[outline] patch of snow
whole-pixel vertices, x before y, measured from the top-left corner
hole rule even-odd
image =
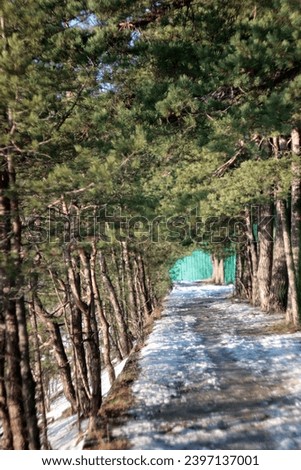
[[[263,334],[264,328],[284,321],[282,314],[268,315],[245,303],[238,302],[232,298],[233,286],[217,286],[195,283],[177,283],[166,300],[161,319],[157,321],[140,356],[139,365],[141,372],[132,389],[135,396],[135,404],[130,411],[131,417],[127,423],[113,432],[118,437],[127,437],[135,449],[301,449],[301,333],[287,334]]]
[[[47,419],[51,422],[48,426],[48,436],[52,449],[57,450],[78,450],[82,449],[84,441],[84,435],[88,426],[88,419],[81,421],[79,431],[77,417],[75,414],[68,417],[61,417],[70,408],[70,404],[62,393],[62,394],[55,399],[52,404],[50,410],[47,414]],[[109,377],[107,371],[102,372],[102,396],[104,397],[109,392],[111,385],[110,387]],[[127,359],[125,359],[114,366],[116,377],[121,373],[126,363]]]

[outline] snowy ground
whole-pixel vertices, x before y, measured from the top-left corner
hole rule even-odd
[[[63,416],[70,407],[70,405],[63,394],[62,392],[57,399],[53,401],[50,412],[47,414],[47,418],[50,422],[48,429],[48,437],[53,450],[75,450],[82,449],[84,441],[85,432],[88,424],[88,420],[85,420],[80,423],[80,431],[78,427],[77,416],[73,415],[67,417]],[[108,393],[110,386],[108,375],[105,371],[102,375],[102,395],[104,396]],[[125,364],[126,360],[125,360],[116,365],[115,370],[116,378],[121,372]]]
[[[235,302],[232,296],[232,287],[182,283],[176,285],[167,300],[163,316],[156,324],[140,357],[140,375],[133,387],[135,405],[130,411],[131,418],[123,427],[115,429],[115,436],[128,438],[134,449],[301,449],[301,333],[289,334],[271,334],[271,327],[283,322],[282,315],[267,315],[244,303]]]

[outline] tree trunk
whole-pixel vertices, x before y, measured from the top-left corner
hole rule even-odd
[[[122,310],[127,314],[128,307],[126,295],[125,290],[124,267],[124,261],[122,255],[118,256],[117,249],[116,251],[113,246],[111,249],[112,265],[115,271],[116,275],[115,277],[116,281],[116,290]],[[125,317],[125,321],[127,322],[129,318]]]
[[[35,396],[35,390],[36,386],[30,366],[29,359],[30,355],[29,350],[29,341],[27,329],[24,298],[22,297],[16,302],[16,311],[18,324],[21,361],[20,363],[22,380],[22,388],[24,408],[27,426],[29,443],[29,450],[36,450],[40,449],[40,431],[38,425]]]
[[[279,200],[277,200],[275,206],[275,228],[273,250],[273,257],[271,281],[270,296],[270,312],[285,311],[287,306],[288,284],[288,278],[286,262],[283,239],[283,231],[280,216]]]
[[[77,394],[79,401],[78,405],[84,417],[89,417],[89,402],[90,398],[89,393],[89,388],[88,373],[84,343],[83,325],[82,314],[81,310],[72,302],[71,308],[71,312],[70,325],[71,323],[70,335],[72,343],[74,350],[74,360],[75,358],[74,366],[77,370],[77,381],[76,386],[77,390]]]
[[[213,275],[212,277],[214,285],[215,284],[220,285],[224,284],[224,260],[215,255],[212,255]]]
[[[143,304],[143,299],[141,295],[141,287],[139,283],[139,279],[138,268],[136,260],[134,258],[133,265],[133,276],[135,300],[137,307],[137,328],[138,338],[142,340],[143,334],[143,317],[145,313],[145,312]]]
[[[120,348],[123,358],[128,356],[130,348],[129,347],[129,342],[127,334],[127,329],[122,310],[119,303],[116,293],[110,278],[108,274],[106,262],[103,252],[99,251],[99,261],[102,279],[110,300],[114,313],[118,329],[118,336]]]
[[[5,329],[4,320],[0,309],[0,419],[2,426],[2,436],[0,449],[5,450],[9,450],[13,449],[13,439],[8,410],[5,383]]]
[[[111,361],[111,349],[109,333],[109,324],[105,316],[104,312],[101,298],[96,278],[96,262],[97,250],[94,244],[93,251],[91,257],[91,274],[93,293],[97,312],[101,328],[102,342],[102,350],[104,362],[104,365],[108,373],[109,377],[110,384],[112,385],[115,379],[115,371]]]
[[[286,205],[283,200],[279,199],[278,195],[281,190],[280,186],[276,190],[276,205],[279,215],[282,231],[283,242],[286,264],[287,269],[288,285],[286,316],[288,322],[292,322],[295,326],[299,326],[299,309],[298,294],[297,279],[294,261],[288,218]],[[280,146],[278,137],[273,137],[273,147],[275,160],[279,158],[279,154]],[[292,135],[292,150],[299,152],[299,140],[295,140],[296,136]]]
[[[141,334],[143,327],[144,322],[146,321],[149,315],[149,313],[147,305],[146,298],[141,277],[141,275],[137,258],[135,256],[134,260],[135,274],[136,284],[136,288],[139,296],[140,302],[139,300],[141,315],[141,328],[140,334]]]
[[[301,272],[301,259],[300,254],[301,232],[301,186],[300,155],[300,131],[296,128],[292,130],[291,137],[291,148],[293,156],[295,159],[292,164],[292,174],[291,197],[291,238],[292,252],[296,278],[297,286],[300,286]],[[301,304],[301,288],[298,291],[298,303]]]
[[[247,227],[246,233],[250,252],[251,264],[251,270],[252,292],[252,304],[257,305],[259,301],[258,284],[258,279],[257,275],[258,269],[258,258],[256,246],[256,241],[254,238],[253,229],[250,211],[249,209],[246,209],[246,229]]]
[[[103,298],[102,305],[104,315],[108,322],[109,326],[109,335],[111,347],[112,354],[114,358],[115,358],[120,362],[123,358],[120,349],[118,334],[117,329],[116,322],[114,318],[114,314],[112,310],[112,306],[109,301],[106,300],[108,299]]]
[[[1,167],[0,180],[0,228],[2,241],[1,246],[1,297],[3,317],[5,332],[5,378],[6,402],[13,439],[13,449],[40,449],[39,434],[35,405],[35,388],[30,366],[28,338],[24,302],[22,291],[23,287],[21,248],[21,226],[18,207],[15,171],[12,156],[8,154],[3,159]]]
[[[260,306],[263,311],[269,311],[270,290],[272,266],[273,244],[273,205],[269,203],[267,204],[263,204],[260,209],[260,220],[258,226],[259,255],[257,276],[258,282],[258,287]]]
[[[137,338],[138,332],[138,319],[137,304],[135,295],[133,274],[132,265],[131,267],[129,254],[128,245],[126,241],[121,241],[122,250],[122,254],[124,265],[125,273],[125,277],[127,285],[128,300],[129,320],[129,324],[130,330],[133,336]]]
[[[17,319],[20,356],[21,361],[20,366],[22,385],[22,390],[24,409],[28,436],[29,450],[35,450],[40,448],[40,443],[39,430],[36,410],[35,397],[35,386],[30,365],[29,342],[27,327],[26,314],[24,295],[20,293],[22,291],[23,285],[21,249],[21,222],[19,214],[19,208],[16,189],[16,177],[14,164],[12,155],[8,155],[7,159],[8,163],[9,181],[12,194],[10,201],[11,205],[11,221],[12,229],[11,252],[13,256],[13,261],[15,270],[14,279],[16,299],[15,301],[15,312]]]
[[[89,426],[91,430],[94,426],[94,419],[97,415],[102,402],[101,385],[101,361],[99,345],[98,328],[95,312],[95,306],[91,274],[90,258],[86,251],[81,247],[79,251],[82,267],[83,281],[86,291],[86,303],[88,306],[88,310],[84,313],[85,339],[87,363],[89,377],[90,393],[90,421]]]
[[[12,449],[14,448],[12,431],[7,400],[7,389],[5,369],[7,368],[6,359],[7,344],[6,339],[6,313],[9,308],[10,302],[9,297],[10,285],[10,281],[8,276],[10,247],[10,202],[7,196],[7,192],[9,188],[9,179],[5,159],[0,162],[0,238],[1,242],[0,249],[0,323],[0,409],[3,430],[2,447],[5,449]]]
[[[81,281],[79,273],[80,269],[80,262],[77,255],[72,256],[70,246],[67,246],[64,253],[68,274],[68,282],[67,293],[70,303],[70,336],[74,350],[74,357],[75,361],[74,366],[77,370],[76,378],[77,377],[76,390],[78,401],[78,405],[84,417],[88,417],[90,412],[90,393],[86,355],[84,344],[83,321],[83,315],[89,314],[88,313],[89,308],[86,302],[82,299],[81,292]]]
[[[21,354],[18,346],[19,342],[17,318],[16,313],[16,306],[15,302],[5,298],[4,305],[4,311],[6,338],[6,366],[5,381],[7,400],[7,404],[12,435],[13,435],[13,449],[18,450],[25,450],[29,448],[28,441],[28,437],[26,427],[26,422],[23,404],[21,370],[20,366],[21,360]]]
[[[245,250],[243,251],[238,251],[236,254],[236,264],[235,287],[235,291],[237,296],[241,298],[246,299],[250,302],[251,292],[251,286],[250,275],[247,258],[250,254]]]
[[[287,310],[287,320],[292,322],[297,328],[299,325],[299,309],[296,277],[293,256],[291,243],[288,225],[288,220],[286,210],[286,206],[284,201],[279,201],[279,210],[281,221],[283,233],[283,238],[286,260],[290,290],[289,291],[291,310]]]
[[[153,312],[154,310],[157,306],[157,300],[155,295],[150,275],[147,269],[146,269],[145,273],[146,277],[146,281],[149,294],[151,302],[151,311]]]
[[[40,300],[35,293],[33,300],[33,307],[39,319],[45,326],[49,334],[54,348],[54,352],[59,372],[63,387],[64,394],[71,406],[74,413],[76,410],[76,401],[75,390],[73,385],[70,365],[66,354],[63,342],[60,331],[60,327],[56,320],[49,316],[45,310]]]
[[[35,377],[36,385],[36,399],[39,410],[41,417],[41,440],[42,448],[46,450],[50,450],[51,448],[48,438],[48,436],[46,406],[44,386],[43,379],[43,372],[41,359],[40,348],[38,333],[38,328],[36,314],[34,309],[32,306],[31,311],[30,321],[31,320],[33,342],[34,356]]]
[[[242,298],[243,297],[245,293],[244,291],[244,287],[242,283],[242,276],[243,272],[242,263],[242,257],[240,252],[236,252],[236,259],[235,278],[235,293],[238,297]]]
[[[146,316],[147,316],[151,315],[152,311],[152,305],[151,298],[150,294],[148,290],[144,263],[141,253],[138,252],[136,256],[137,263],[138,267],[138,273],[142,292],[145,308],[145,312]]]

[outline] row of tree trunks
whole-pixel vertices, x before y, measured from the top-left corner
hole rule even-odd
[[[91,258],[91,278],[94,298],[95,306],[98,316],[100,327],[102,339],[102,350],[105,369],[109,372],[108,373],[111,386],[115,379],[115,372],[114,368],[112,364],[111,355],[111,347],[109,329],[110,327],[104,312],[103,303],[101,298],[96,276],[96,266],[97,250],[94,242]]]
[[[95,240],[84,247],[75,242],[63,244],[63,253],[65,268],[58,273],[45,263],[46,269],[44,275],[48,274],[48,285],[52,284],[57,297],[53,312],[49,312],[43,302],[48,302],[47,295],[39,293],[40,285],[37,279],[29,277],[29,294],[24,302],[21,249],[21,228],[16,201],[6,198],[6,190],[14,185],[14,176],[1,172],[0,227],[2,238],[6,241],[0,246],[7,264],[1,266],[0,366],[0,414],[3,432],[2,445],[5,449],[26,449],[51,448],[48,441],[43,369],[38,331],[40,327],[47,335],[52,354],[56,362],[64,393],[70,404],[72,412],[80,417],[90,417],[90,429],[95,426],[95,420],[102,402],[101,377],[101,363],[107,371],[111,384],[116,379],[112,360],[127,358],[134,340],[142,339],[144,326],[152,312],[155,301],[152,296],[151,282],[147,273],[142,255],[124,243],[109,253],[99,248]],[[69,208],[61,198],[61,210],[68,220]],[[35,363],[31,369],[29,349],[30,339]],[[41,433],[37,423],[37,403],[41,420]],[[31,338],[29,338],[27,322],[31,319]],[[70,229],[71,222],[67,221],[65,228]],[[29,305],[30,313],[26,310],[25,304]]]
[[[298,328],[300,324],[300,307],[301,303],[300,294],[300,271],[301,208],[300,137],[300,132],[296,128],[292,130],[290,139],[292,163],[291,201],[286,201],[281,198],[282,190],[279,185],[270,201],[262,204],[255,217],[251,209],[247,208],[245,213],[247,242],[245,252],[249,262],[243,266],[243,256],[239,253],[236,281],[237,292],[248,297],[247,292],[251,291],[251,301],[253,305],[259,305],[265,312],[286,311],[287,321],[292,323]],[[278,138],[273,136],[271,143],[275,159],[284,158]],[[247,268],[251,282],[251,289],[248,288],[248,282],[244,272]],[[254,233],[254,225],[257,225],[257,237]]]
[[[105,251],[99,248],[95,239],[90,245],[83,246],[75,243],[64,245],[65,273],[61,272],[62,278],[54,271],[48,270],[57,296],[58,307],[50,314],[44,306],[38,292],[38,286],[31,286],[32,295],[31,308],[38,321],[48,332],[63,386],[64,393],[70,403],[73,414],[77,412],[79,420],[83,417],[89,417],[89,429],[95,428],[95,420],[102,402],[101,377],[101,363],[106,370],[111,384],[116,379],[112,359],[121,360],[129,354],[133,340],[140,340],[143,333],[143,326],[152,311],[153,300],[148,287],[150,283],[141,254],[129,249],[128,244],[120,245],[119,249]],[[44,449],[47,444],[47,429],[42,435]],[[67,205],[63,204],[64,211],[67,215]],[[117,271],[123,269],[123,274]],[[128,310],[124,311],[125,306]]]
[[[122,358],[126,357],[129,353],[130,349],[130,343],[129,338],[127,334],[127,328],[124,316],[124,313],[122,309],[115,290],[113,285],[109,274],[105,257],[101,250],[99,250],[98,255],[101,274],[102,280],[109,297],[114,313],[118,331],[118,338],[119,348],[121,352]]]
[[[129,327],[132,334],[135,335],[138,331],[137,314],[136,316],[137,308],[137,299],[133,279],[133,274],[132,267],[130,263],[130,257],[129,252],[128,245],[126,241],[122,241],[121,244],[122,253],[122,257],[124,265],[125,280],[127,287],[127,296],[129,315]]]
[[[63,387],[65,397],[66,397],[70,404],[73,412],[76,412],[76,395],[74,385],[73,385],[71,368],[64,345],[58,321],[58,319],[46,312],[37,294],[35,294],[33,298],[33,305],[34,313],[43,325],[50,336],[50,340],[53,348],[55,358]]]
[[[292,275],[293,261],[289,233],[287,210],[286,205],[284,201],[278,200],[275,205],[268,203],[259,207],[258,215],[253,221],[248,208],[246,211],[246,236],[247,242],[244,250],[237,254],[236,277],[236,293],[250,301],[255,306],[259,306],[262,310],[267,312],[284,311],[293,302],[296,309],[296,302],[292,296],[291,287],[294,286],[294,278]],[[291,315],[291,308],[287,309],[288,320],[297,321]],[[289,293],[288,290],[288,285],[290,285]],[[255,226],[256,234],[254,232]]]
[[[8,154],[2,158],[0,176],[0,219],[1,251],[0,286],[1,320],[4,331],[1,335],[2,364],[1,365],[3,380],[0,390],[1,413],[4,419],[5,447],[16,449],[40,449],[40,441],[38,423],[35,402],[35,384],[30,366],[29,343],[25,305],[23,291],[24,285],[22,273],[21,240],[21,224],[17,197],[15,168],[12,155]]]

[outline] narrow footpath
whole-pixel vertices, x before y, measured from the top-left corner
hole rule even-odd
[[[166,301],[163,315],[156,323],[139,358],[139,375],[132,387],[135,402],[129,412],[130,416],[126,423],[113,431],[114,437],[128,440],[132,449],[234,449],[301,449],[301,333],[287,333],[282,315],[267,315],[244,303],[237,302],[232,296],[232,287],[182,283],[176,285]]]

